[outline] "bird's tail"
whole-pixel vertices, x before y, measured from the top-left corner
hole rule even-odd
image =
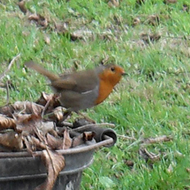
[[[51,72],[47,70],[41,66],[37,64],[32,61],[28,61],[30,62],[26,62],[25,64],[27,67],[32,69],[43,75],[47,77],[51,82],[56,80],[59,79],[59,76],[55,74],[54,74]]]

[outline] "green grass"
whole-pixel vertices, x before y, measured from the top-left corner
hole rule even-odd
[[[186,5],[190,8],[189,0],[181,0],[173,4],[164,4],[162,0],[146,0],[144,4],[138,6],[135,0],[121,1],[119,7],[110,7],[107,0],[94,1],[90,0],[70,1],[45,0],[39,1],[26,1],[26,7],[33,13],[39,13],[47,19],[49,24],[45,29],[35,23],[28,20],[18,7],[15,0],[10,1],[2,0],[0,4],[0,53],[1,73],[5,70],[10,62],[17,54],[21,55],[3,80],[10,80],[15,88],[10,91],[10,102],[27,100],[34,101],[39,97],[41,91],[52,92],[46,84],[46,80],[38,74],[23,67],[24,61],[32,59],[43,65],[50,70],[59,73],[69,71],[77,62],[78,70],[92,68],[100,63],[100,61],[107,57],[124,68],[129,75],[121,81],[117,88],[104,103],[87,111],[88,115],[97,122],[108,122],[116,124],[114,129],[118,134],[133,137],[134,140],[118,138],[117,144],[111,148],[102,148],[96,151],[93,164],[84,171],[81,186],[82,190],[90,189],[101,190],[166,190],[170,189],[175,190],[189,189],[190,179],[187,169],[189,168],[190,140],[190,124],[189,120],[190,108],[190,87],[189,83],[190,73],[189,61],[190,53],[190,12],[184,11],[182,6]],[[141,146],[139,142],[143,138],[156,137],[166,135],[173,137],[171,142],[163,142],[146,146],[147,150],[157,155],[160,154],[160,159],[151,164],[146,162],[139,153]],[[93,35],[82,35],[83,39],[72,40],[71,36],[62,34],[55,29],[55,23],[66,23],[69,33],[91,31]],[[141,33],[148,34],[160,34],[161,38],[153,42],[143,42]],[[2,105],[6,104],[6,93],[2,88],[0,92]],[[156,15],[160,19],[152,25],[150,15]],[[126,160],[132,160],[134,164],[131,168],[126,164]],[[134,26],[133,22],[136,17],[141,22]],[[49,45],[45,40],[48,36],[50,40]]]

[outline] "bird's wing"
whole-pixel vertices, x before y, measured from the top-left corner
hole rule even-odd
[[[73,90],[76,86],[77,84],[75,80],[73,79],[64,79],[60,78],[55,81],[51,82],[51,86],[57,90],[57,91],[64,90]]]
[[[77,83],[76,85],[73,89],[73,91],[81,93],[86,93],[90,91],[95,89],[99,85],[99,81],[98,77],[94,71],[92,70],[88,70],[88,72],[84,71],[83,73],[83,71],[75,73],[74,77],[73,77]]]
[[[81,71],[81,72],[72,73],[72,74],[63,75],[62,74],[58,80],[54,81],[51,83],[52,87],[53,87],[59,91],[62,90],[69,90],[80,93],[86,93],[96,88],[97,88],[98,84],[98,79],[94,72],[92,71],[85,72]]]

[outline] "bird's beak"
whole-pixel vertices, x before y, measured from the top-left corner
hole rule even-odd
[[[124,70],[122,73],[122,76],[128,75],[127,74]]]

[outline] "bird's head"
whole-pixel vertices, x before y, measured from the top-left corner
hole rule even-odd
[[[117,65],[113,64],[110,64],[102,66],[104,67],[102,71],[102,72],[99,73],[99,75],[100,79],[106,82],[109,82],[113,87],[120,81],[122,76],[125,75],[126,75],[126,74],[123,68]]]

